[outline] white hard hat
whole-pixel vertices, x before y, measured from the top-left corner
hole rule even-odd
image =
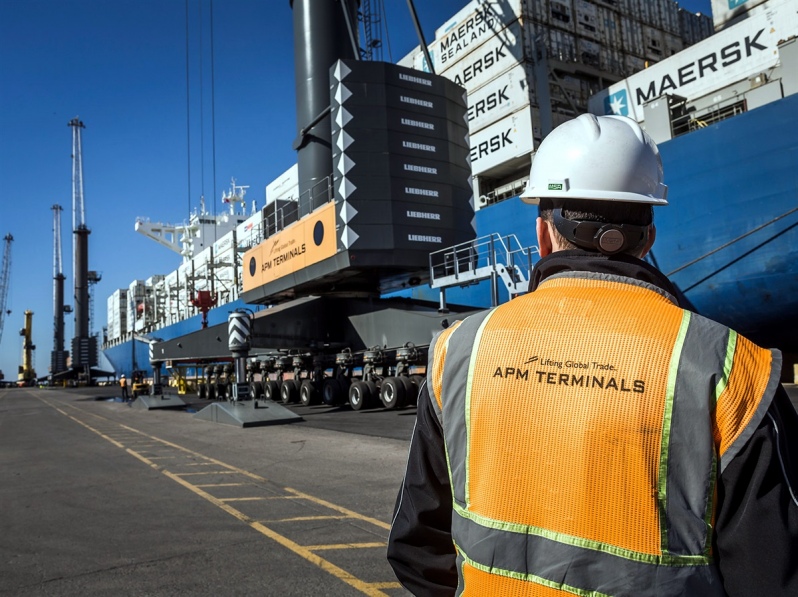
[[[560,125],[544,139],[533,157],[528,184],[521,196],[525,203],[538,204],[540,198],[561,199],[587,199],[667,205],[667,187],[663,182],[663,170],[658,148],[649,135],[632,119],[618,115],[599,116],[584,114]]]
[[[125,378],[125,375],[123,374],[122,373],[121,378]]]

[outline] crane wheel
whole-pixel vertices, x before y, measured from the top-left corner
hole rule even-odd
[[[288,404],[296,401],[298,392],[297,381],[292,379],[293,380],[284,380],[280,386],[279,396],[283,404]]]
[[[359,380],[353,380],[349,388],[348,395],[349,404],[354,411],[359,411],[365,408],[370,398],[370,390],[366,382]]]
[[[280,388],[279,383],[275,381],[270,380],[265,383],[264,388],[264,397],[269,400],[278,401],[280,400]]]
[[[312,381],[306,379],[301,382],[299,393],[299,401],[304,406],[309,406],[318,403],[318,392]]]
[[[403,407],[406,401],[406,387],[402,379],[395,377],[389,377],[382,380],[379,391],[379,397],[384,407],[388,410]]]

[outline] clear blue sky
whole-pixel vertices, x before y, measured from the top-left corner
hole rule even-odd
[[[204,191],[207,206],[221,210],[220,198],[232,178],[250,187],[247,198],[263,206],[265,186],[296,161],[290,145],[296,133],[294,101],[292,19],[288,0],[214,0],[215,144],[211,116],[209,0],[188,0],[189,104],[187,102],[186,0],[0,0],[0,237],[13,234],[11,276],[4,330],[0,344],[0,368],[8,379],[15,379],[21,359],[23,312],[32,309],[36,374],[47,375],[53,340],[53,277],[52,204],[61,204],[66,304],[73,304],[72,245],[71,131],[66,122],[78,115],[83,121],[84,196],[89,236],[89,267],[103,276],[94,289],[94,332],[106,324],[106,299],[116,288],[127,288],[132,281],[170,272],[179,265],[180,257],[133,231],[137,216],[168,223],[183,222]],[[386,44],[383,59],[396,61],[418,45],[405,0],[384,0],[391,55]],[[441,24],[466,4],[466,0],[415,0],[418,13],[428,42]],[[709,0],[680,1],[685,8],[710,14]],[[72,315],[66,315],[66,350],[73,335]],[[204,118],[200,117],[200,99],[204,100]]]

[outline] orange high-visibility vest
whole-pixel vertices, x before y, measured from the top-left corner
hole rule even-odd
[[[745,444],[762,419],[778,386],[781,353],[760,348],[728,328],[676,306],[670,296],[653,285],[603,274],[565,272],[546,279],[535,292],[457,323],[435,337],[428,374],[433,405],[442,424],[453,497],[452,534],[456,549],[459,578],[458,595],[491,596],[553,595],[706,596],[725,595],[712,552],[717,477]]]

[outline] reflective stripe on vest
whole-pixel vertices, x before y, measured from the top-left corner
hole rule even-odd
[[[779,353],[762,350],[723,326],[680,309],[646,285],[592,274],[567,274],[548,279],[534,293],[469,318],[438,336],[431,350],[429,390],[443,427],[455,512],[452,529],[460,564],[460,594],[478,594],[489,583],[521,583],[541,594],[616,595],[724,595],[710,552],[716,477],[746,442],[762,419],[778,384]],[[524,586],[505,589],[524,595]]]

